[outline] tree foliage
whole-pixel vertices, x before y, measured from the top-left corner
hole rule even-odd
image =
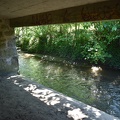
[[[31,53],[45,54],[49,54],[67,58],[71,60],[86,60],[92,63],[105,63],[115,67],[120,67],[120,20],[115,20],[117,21],[108,21],[98,22],[78,23],[70,24],[50,25],[42,26],[28,27],[16,28],[16,35],[20,36],[19,37],[17,41],[17,46],[18,46],[24,51]]]

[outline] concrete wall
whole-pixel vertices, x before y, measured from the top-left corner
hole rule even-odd
[[[18,58],[17,51],[15,45],[16,47],[14,33],[14,29],[9,26],[9,22],[8,20],[0,19],[0,75],[16,74],[18,71]]]

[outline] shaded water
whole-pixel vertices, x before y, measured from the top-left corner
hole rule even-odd
[[[68,96],[72,97],[85,103],[95,107],[112,115],[116,116],[120,118],[120,70],[113,70],[107,69],[101,70],[103,69],[94,67],[91,70],[91,67],[83,67],[71,65],[66,63],[58,62],[46,61],[42,59],[33,57],[28,55],[26,55],[23,53],[19,54],[20,73],[23,75],[44,85],[60,92]]]

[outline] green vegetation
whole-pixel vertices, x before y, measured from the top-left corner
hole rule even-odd
[[[71,61],[85,61],[96,64],[100,63],[108,65],[112,67],[119,68],[120,68],[120,20],[115,20],[117,21],[110,21],[96,22],[80,23],[70,24],[50,25],[42,26],[28,27],[16,28],[16,35],[20,36],[19,37],[17,41],[17,46],[21,48],[21,50],[25,51],[29,53],[46,54],[63,57],[68,59]]]

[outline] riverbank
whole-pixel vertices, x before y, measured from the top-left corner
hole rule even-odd
[[[118,67],[109,66],[109,65],[100,63],[96,64],[93,64],[89,62],[84,60],[74,61],[67,58],[66,58],[55,56],[44,54],[46,55],[42,54],[33,54],[29,53],[19,50],[18,49],[18,53],[21,53],[19,54],[23,53],[24,55],[24,57],[29,58],[29,57],[33,57],[38,58],[45,61],[54,62],[61,63],[67,66],[81,67],[90,68],[93,66],[98,67],[100,67],[104,69],[116,70],[120,70],[120,68]]]
[[[15,76],[1,77],[0,80],[0,120],[119,120],[119,119],[107,114],[106,113],[99,110],[83,103],[66,96],[53,90],[43,86],[37,83],[27,79],[25,77],[16,75]]]

